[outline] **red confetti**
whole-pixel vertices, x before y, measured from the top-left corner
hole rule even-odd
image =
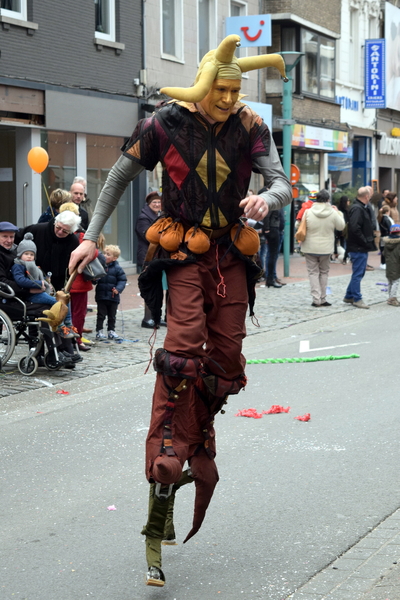
[[[69,395],[69,392],[65,390],[61,389],[59,390],[57,390],[56,393],[59,394],[65,395]]]
[[[251,408],[247,409],[239,410],[237,414],[234,416],[240,416],[258,419],[261,418],[263,413],[257,413],[257,410],[254,408]]]
[[[277,405],[272,405],[270,409],[267,411],[263,411],[262,415],[263,414],[270,414],[287,413],[290,411],[290,407],[284,408],[283,406]]]
[[[298,420],[301,421],[309,421],[311,417],[310,413],[307,413],[302,416],[298,416],[294,418]]]

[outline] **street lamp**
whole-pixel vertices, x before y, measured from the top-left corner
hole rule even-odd
[[[292,104],[293,82],[290,72],[296,67],[304,53],[293,51],[283,51],[279,53],[284,59],[286,67],[287,79],[283,89],[283,104],[282,115],[283,117],[281,121],[283,133],[283,168],[290,181],[291,161],[292,126],[295,122],[292,119]],[[284,276],[289,277],[290,253],[290,237],[291,215],[291,203],[285,209],[284,246]]]

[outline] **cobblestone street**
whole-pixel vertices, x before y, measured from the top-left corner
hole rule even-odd
[[[152,331],[140,327],[143,316],[143,300],[138,296],[137,285],[137,275],[132,275],[128,277],[130,283],[122,296],[122,306],[124,310],[119,310],[117,317],[117,332],[124,338],[121,343],[109,341],[95,342],[89,352],[82,353],[83,361],[77,365],[73,371],[63,369],[53,372],[40,367],[32,377],[21,375],[14,364],[7,364],[0,376],[0,397],[50,386],[62,387],[70,381],[141,363],[144,371],[150,358],[150,350],[149,341]],[[255,311],[259,327],[247,318],[247,335],[252,336],[262,332],[286,328],[298,323],[315,320],[340,312],[354,311],[363,312],[342,302],[343,297],[351,275],[351,266],[332,263],[329,281],[331,307],[315,308],[311,307],[311,299],[304,258],[296,254],[291,257],[290,272],[291,276],[285,280],[288,284],[280,289],[268,288],[263,284],[258,285]],[[372,307],[387,300],[385,271],[379,269],[379,255],[370,253],[369,262],[376,267],[374,271],[367,271],[362,283],[363,298]],[[88,339],[95,341],[95,305],[91,294],[89,304],[93,311],[88,313],[85,325],[93,329],[93,333],[84,335]],[[162,346],[166,330],[161,327],[157,332],[154,348]],[[385,305],[388,311],[396,312],[396,308]],[[278,273],[282,272],[282,257],[278,266]]]

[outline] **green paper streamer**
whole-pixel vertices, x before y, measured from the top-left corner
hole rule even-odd
[[[361,356],[357,354],[351,354],[349,355],[336,356],[332,355],[324,356],[317,357],[291,358],[251,359],[246,361],[247,364],[269,364],[292,363],[302,363],[311,362],[328,361],[358,358]]]

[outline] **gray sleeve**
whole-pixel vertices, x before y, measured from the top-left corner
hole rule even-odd
[[[121,156],[114,165],[109,173],[96,204],[94,213],[87,231],[83,239],[96,242],[100,233],[108,219],[114,210],[128,185],[132,181],[144,170],[143,166],[125,156]]]
[[[270,189],[260,195],[266,200],[270,210],[278,210],[290,204],[292,200],[292,187],[284,171],[274,142],[271,140],[271,147],[269,156],[260,156],[253,160],[253,167],[260,172],[264,179],[264,185]]]

